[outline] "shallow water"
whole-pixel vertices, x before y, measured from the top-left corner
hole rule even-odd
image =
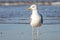
[[[32,30],[30,29],[32,29],[30,25],[28,24],[0,24],[0,32],[2,32],[2,34],[0,34],[0,40],[32,40]],[[42,25],[40,28],[40,40],[60,40],[60,25]]]

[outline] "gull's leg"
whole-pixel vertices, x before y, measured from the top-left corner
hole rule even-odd
[[[40,40],[40,27],[34,28],[36,27],[32,27],[32,40]]]
[[[37,27],[37,40],[40,40],[40,27]]]
[[[34,40],[34,27],[32,27],[32,40]]]

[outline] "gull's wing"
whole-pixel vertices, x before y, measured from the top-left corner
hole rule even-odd
[[[43,24],[43,18],[42,14],[40,14],[41,18],[41,24]]]

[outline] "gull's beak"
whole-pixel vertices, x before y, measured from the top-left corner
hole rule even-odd
[[[28,8],[28,10],[33,10],[30,8]]]

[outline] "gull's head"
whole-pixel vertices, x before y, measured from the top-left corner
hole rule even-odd
[[[27,9],[30,10],[36,10],[37,8],[38,7],[34,4],[32,5]]]

